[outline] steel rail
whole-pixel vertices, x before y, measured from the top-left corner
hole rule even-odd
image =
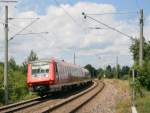
[[[81,97],[89,92],[93,90],[97,87],[99,86],[97,82],[94,81],[94,85],[86,90],[69,98],[65,100],[55,104],[56,105],[52,105],[48,107],[50,108],[45,108],[48,110],[43,109],[45,110],[39,112],[43,113],[46,113],[56,111],[54,110],[58,109],[66,104],[70,103],[75,100]],[[102,91],[103,87],[104,89],[105,84],[102,82],[103,85],[102,88],[101,88],[97,91],[95,92],[97,93],[93,93],[95,94],[91,96],[87,99],[85,100],[87,101],[85,101],[81,104],[75,108],[74,108],[71,110],[69,111],[72,113],[78,110],[79,109],[85,104],[93,98],[101,91]]]
[[[91,100],[104,89],[105,85],[104,81],[103,83],[102,81],[103,85],[101,89],[100,89],[94,94],[86,100],[76,107],[69,112],[71,113],[75,113],[77,111]]]
[[[8,105],[0,107],[0,113],[11,112],[12,112],[22,109],[29,107],[33,105],[39,104],[40,103],[46,101],[46,99],[42,101],[40,99],[42,98],[38,97],[33,99],[32,99],[20,102]]]
[[[27,108],[34,107],[32,106],[36,105],[49,101],[51,101],[47,98],[44,99],[39,97],[37,98],[36,98],[24,101],[12,104],[0,107],[0,113],[7,113],[14,112],[26,109]],[[78,93],[74,95],[80,94],[81,93]],[[86,89],[87,90],[90,88]]]

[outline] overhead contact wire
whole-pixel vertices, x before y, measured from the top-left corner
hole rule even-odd
[[[105,26],[108,28],[113,30],[131,39],[134,40],[134,38],[133,37],[128,35],[128,34],[122,32],[115,28],[110,26],[111,25],[108,25],[98,20],[91,17],[87,15],[85,16],[87,17]]]

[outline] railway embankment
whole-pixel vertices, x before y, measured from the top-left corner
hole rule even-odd
[[[81,108],[78,112],[79,113],[121,113],[122,107],[126,107],[126,108],[122,110],[126,110],[126,113],[130,112],[130,94],[129,85],[128,81],[117,80],[111,79],[104,79],[106,80],[102,80],[104,81],[105,85],[104,89],[94,98],[88,103]],[[126,102],[125,106],[120,106],[121,103],[123,103]]]

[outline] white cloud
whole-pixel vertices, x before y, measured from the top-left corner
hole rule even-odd
[[[91,61],[97,55],[101,56],[108,62],[114,63],[115,56],[121,56],[119,63],[126,65],[130,65],[132,60],[131,56],[129,51],[130,41],[127,37],[121,35],[116,32],[109,29],[105,29],[97,30],[88,29],[87,27],[99,26],[103,28],[107,28],[106,27],[95,22],[89,19],[84,20],[82,14],[81,16],[82,11],[90,13],[111,12],[116,12],[116,8],[110,4],[99,4],[88,2],[78,2],[77,4],[73,5],[66,4],[60,5],[74,18],[75,22],[64,12],[62,8],[58,7],[59,6],[50,5],[47,11],[46,15],[40,16],[36,12],[32,11],[22,12],[18,12],[15,17],[21,17],[25,18],[32,17],[41,17],[38,21],[25,31],[22,33],[35,32],[44,32],[48,30],[49,34],[18,36],[10,42],[9,55],[15,57],[19,63],[25,59],[29,53],[31,49],[35,50],[40,57],[43,58],[54,56],[57,57],[62,57],[70,61],[72,60],[72,54],[75,50],[78,54],[78,60],[81,56],[80,63],[81,65],[85,65],[85,63],[92,63],[88,62],[91,57]],[[135,28],[136,25],[130,24],[126,20],[120,21],[122,20],[117,19],[112,15],[104,15],[102,16],[92,16],[95,18],[103,22],[112,26],[118,26],[117,29],[126,33],[132,36],[136,36],[137,32]],[[10,34],[12,35],[18,32],[21,29],[14,28],[14,24],[21,28],[29,24],[32,21],[25,21],[13,20],[10,24]],[[95,66],[99,65],[95,58],[92,62]],[[2,45],[2,37],[0,37],[0,45]],[[99,64],[102,65],[106,64],[106,61]],[[3,30],[0,30],[0,33],[3,34]],[[109,58],[105,59],[105,56],[109,56]],[[123,58],[128,59],[128,62],[123,59]],[[3,54],[0,54],[2,59]]]

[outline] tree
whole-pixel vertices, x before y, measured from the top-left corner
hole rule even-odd
[[[36,53],[32,50],[31,50],[30,54],[27,59],[28,63],[29,61],[33,61],[38,60],[38,57]]]
[[[131,68],[127,66],[123,66],[121,70],[121,74],[122,76],[129,73],[130,69]]]
[[[133,55],[133,58],[136,64],[138,64],[139,58],[139,40],[137,39],[132,41],[132,45],[130,46],[130,50]],[[143,53],[143,59],[146,60],[150,60],[150,41],[146,42],[144,40],[144,46],[143,50],[144,48]]]
[[[14,58],[12,57],[11,57],[8,62],[9,68],[15,70],[18,68],[18,67]]]
[[[139,46],[138,43],[139,45],[139,40],[135,40],[134,42],[133,40],[132,46],[131,44],[130,50],[133,54],[133,58],[135,63],[134,65],[134,69],[135,69],[137,70],[139,74],[138,73],[139,77],[137,79],[143,87],[145,87],[150,90],[150,41],[146,42],[145,40],[144,43],[144,53],[143,60],[144,58],[143,67],[139,66],[138,62],[139,54],[138,55],[139,50]]]
[[[38,60],[38,57],[36,53],[32,50],[31,51],[29,55],[26,60],[22,63],[22,69],[25,74],[27,71],[27,66],[28,62]]]
[[[126,66],[123,66],[121,69],[120,74],[120,78],[123,79],[127,79],[130,71],[130,67]]]
[[[144,44],[144,60],[150,60],[150,41],[148,41],[148,42]]]
[[[98,68],[100,69],[97,69],[97,75],[99,79],[103,77],[104,75],[104,70],[102,68]]]
[[[109,64],[106,68],[105,72],[106,76],[106,77],[111,78],[113,78],[114,74],[113,76],[112,68]]]
[[[130,50],[133,55],[133,60],[134,58],[135,63],[137,63],[139,59],[139,40],[137,39],[133,40],[132,41],[132,45],[130,46]]]
[[[95,68],[90,64],[89,64],[84,67],[84,68],[88,70],[90,72],[91,76],[92,77],[96,77],[97,76],[97,72]]]
[[[121,77],[120,73],[121,75],[121,68],[119,64],[118,64],[116,68],[116,75],[115,73],[116,77],[116,78],[120,78]]]
[[[116,74],[116,67],[112,67],[112,72],[111,72],[113,76],[114,79],[116,77],[117,79]]]
[[[28,94],[28,91],[26,83],[26,74],[21,72],[21,70],[19,70],[19,65],[17,65],[14,58],[12,57],[11,57],[8,62],[9,69],[8,74],[8,85],[9,99],[9,103],[15,102],[20,100],[25,99]],[[0,85],[0,105],[3,105],[4,101],[4,94],[3,79],[4,69],[3,69],[4,67],[2,62],[0,65],[0,82],[1,80]]]
[[[25,61],[24,63],[23,61],[23,66],[19,67],[21,66],[17,65],[15,60],[12,56],[9,60],[8,63],[9,68],[8,75],[8,82],[9,80],[8,84],[9,98],[9,103],[14,103],[14,102],[26,99],[30,97],[31,99],[31,94],[30,96],[29,91],[26,83],[26,79],[27,65],[28,61],[35,60],[39,59],[38,58],[35,52],[31,51],[30,54]],[[0,82],[1,80],[0,85],[0,105],[3,105],[4,101],[4,96],[3,79],[3,71],[4,66],[2,62],[0,62]],[[19,68],[23,69],[21,70],[17,69]]]

